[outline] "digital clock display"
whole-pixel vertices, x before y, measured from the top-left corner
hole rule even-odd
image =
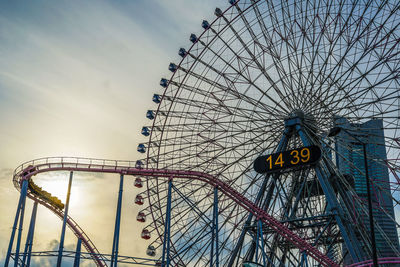
[[[255,160],[254,164],[254,168],[256,172],[261,173],[266,173],[292,168],[308,165],[314,164],[320,159],[321,155],[321,149],[317,146],[309,146],[281,152],[259,157]]]

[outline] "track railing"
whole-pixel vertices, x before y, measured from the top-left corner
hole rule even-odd
[[[150,266],[155,266],[159,260],[145,258],[128,256],[118,255],[118,262],[121,263],[133,265]],[[54,258],[58,257],[58,251],[36,251],[31,253],[31,257],[54,257]],[[62,258],[76,258],[76,251],[66,251],[64,250],[62,254]],[[87,260],[92,260],[93,254],[85,252],[80,252],[79,255],[80,259]],[[97,254],[98,257],[103,259],[108,262],[111,262],[112,255],[108,254]],[[20,266],[23,266],[22,259],[25,255],[24,253],[19,253],[19,260]],[[11,258],[15,260],[15,253],[11,253]]]
[[[213,176],[205,173],[193,171],[185,171],[161,169],[141,169],[135,168],[135,162],[131,161],[105,160],[99,159],[68,157],[53,157],[33,160],[24,163],[15,169],[13,181],[16,187],[19,191],[23,180],[30,179],[31,176],[41,173],[55,171],[78,171],[108,173],[115,173],[127,175],[150,177],[199,180],[219,189],[222,192],[237,204],[253,214],[258,219],[267,225],[285,239],[295,245],[300,251],[304,252],[318,262],[323,266],[338,267],[339,265],[316,248],[293,232],[285,225],[274,218],[224,182]],[[106,266],[105,260],[98,256],[99,253],[94,244],[79,226],[69,217],[67,221],[68,225],[77,237],[81,238],[84,245],[98,266]],[[64,213],[28,192],[28,196],[51,210],[62,219]]]

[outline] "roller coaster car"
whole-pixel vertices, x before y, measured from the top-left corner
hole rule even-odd
[[[28,187],[32,193],[36,195],[41,199],[47,202],[53,206],[54,207],[61,210],[64,209],[64,205],[57,197],[53,196],[48,192],[44,190],[40,187],[35,184],[31,178],[28,183]]]
[[[143,229],[141,235],[142,238],[147,240],[151,238],[151,234],[150,233],[147,229]]]
[[[161,261],[157,261],[154,266],[161,266],[162,264],[162,262]]]
[[[37,172],[37,167],[32,166],[34,165],[29,165],[25,170],[27,171],[23,172],[22,176],[24,177],[31,173],[35,172],[36,170]]]

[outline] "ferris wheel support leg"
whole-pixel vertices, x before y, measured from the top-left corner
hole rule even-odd
[[[168,182],[168,193],[167,198],[166,217],[165,222],[164,237],[163,244],[162,263],[162,267],[168,267],[170,262],[169,249],[170,251],[170,227],[171,207],[171,197],[172,191],[171,193],[172,185],[172,178],[170,178]]]
[[[351,226],[345,225],[343,221],[343,216],[344,212],[342,208],[339,204],[331,185],[328,180],[327,174],[321,169],[321,163],[319,163],[315,168],[316,175],[324,193],[326,197],[328,208],[332,213],[339,228],[347,248],[354,262],[362,261],[362,257],[360,252],[361,250],[355,237],[355,234]],[[301,124],[296,124],[296,129],[304,145],[308,146],[312,144],[303,129]]]
[[[63,250],[64,244],[65,234],[66,224],[67,222],[69,205],[71,188],[73,175],[73,174],[72,170],[70,173],[68,187],[67,195],[66,200],[65,210],[64,215],[62,228],[59,246],[59,248],[57,260],[57,267],[61,267],[62,257]]]
[[[257,221],[257,229],[256,240],[255,244],[256,242],[255,255],[255,260],[258,264],[258,259],[259,251],[258,251],[259,249],[260,235],[259,223]]]
[[[26,241],[24,253],[23,258],[23,266],[25,266],[25,262],[27,261],[27,262],[26,266],[30,266],[30,260],[33,243],[33,239],[35,226],[37,210],[38,203],[39,202],[35,201],[33,206],[30,224],[28,233]]]
[[[228,266],[233,266],[234,263],[237,255],[242,245],[245,236],[247,231],[247,227],[249,227],[253,218],[253,214],[249,212],[249,216],[248,216],[237,242],[229,260]],[[287,127],[286,127],[283,133],[283,135],[278,145],[277,152],[282,151],[284,151],[287,145],[290,135],[291,129]],[[262,199],[270,176],[267,176],[264,180],[260,189],[257,195],[255,203],[259,206],[259,203]],[[274,174],[273,179],[277,179],[279,176],[279,172],[278,174]]]
[[[82,241],[81,238],[78,238],[76,249],[75,257],[74,262],[74,263],[73,267],[79,267],[80,263],[81,249],[81,245]]]
[[[22,206],[24,206],[27,192],[28,182],[27,180],[24,180],[22,184],[20,196],[16,214],[13,226],[11,235],[8,249],[5,261],[4,267],[8,267],[12,249],[13,243],[15,236],[16,231],[18,222],[21,214],[20,228],[21,230],[22,224],[21,226],[21,221],[23,221],[23,213]],[[15,259],[16,263],[18,258],[15,258],[16,260]]]
[[[122,205],[123,185],[124,176],[122,173],[120,176],[120,180],[119,191],[117,209],[115,227],[114,231],[113,244],[111,260],[111,267],[117,267],[118,256],[119,238],[120,230],[121,210]]]
[[[258,227],[260,234],[261,248],[263,260],[263,266],[267,266],[266,261],[267,255],[266,257],[264,246],[264,242],[262,226],[262,221],[260,220],[258,220]]]
[[[210,265],[211,267],[213,266],[214,250],[214,243],[215,245],[215,267],[219,267],[219,260],[218,233],[219,235],[218,228],[218,188],[216,185],[214,188],[214,205],[213,209],[212,234],[211,252]]]

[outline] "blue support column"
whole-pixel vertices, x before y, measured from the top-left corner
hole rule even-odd
[[[215,258],[216,256],[215,262],[215,266],[218,267],[219,265],[219,255],[218,250],[219,252],[218,243],[218,188],[216,185],[214,188],[214,201],[213,212],[212,231],[212,238],[211,249],[210,266],[212,267],[213,265],[214,251],[214,242],[215,244]]]
[[[24,180],[21,187],[21,191],[19,200],[16,213],[14,222],[11,235],[7,253],[4,267],[8,267],[9,261],[10,260],[13,243],[14,240],[17,227],[17,226],[19,219],[21,213],[22,203],[25,203],[26,195],[27,194],[28,182],[27,180]]]
[[[27,259],[28,259],[28,264],[27,262],[26,266],[29,266],[30,264],[30,260],[33,242],[34,233],[35,225],[37,210],[38,203],[39,202],[35,201],[33,206],[31,218],[28,235],[27,236],[25,247],[23,258],[23,265],[24,267]]]
[[[79,237],[77,243],[75,258],[74,260],[74,264],[73,267],[79,267],[80,263],[81,249],[81,245],[82,241]]]
[[[28,182],[27,180],[24,180],[22,190],[21,190],[23,197],[20,210],[21,214],[20,216],[18,234],[17,241],[16,250],[15,254],[14,267],[18,267],[19,255],[21,240],[22,236],[23,222],[24,218],[24,214],[26,199],[27,192]]]
[[[59,247],[57,262],[57,267],[61,267],[62,257],[63,250],[64,244],[65,234],[66,224],[68,216],[69,203],[70,197],[71,188],[73,175],[73,173],[71,170],[70,174],[68,188],[66,202],[64,214],[62,229],[60,240]]]
[[[122,204],[123,186],[123,182],[124,176],[122,173],[120,176],[120,182],[118,198],[117,208],[115,225],[113,241],[113,245],[111,259],[111,267],[117,267],[118,258],[118,254],[119,236],[120,230],[121,210]]]
[[[263,258],[263,262],[264,266],[267,266],[266,261],[267,256],[266,256],[264,248],[264,239],[262,227],[262,221],[260,220],[258,220],[258,227],[260,234],[261,249]]]
[[[172,185],[172,178],[170,178],[168,182],[168,193],[167,198],[166,217],[165,221],[164,238],[163,242],[162,263],[162,267],[168,267],[170,262],[169,249],[170,251],[170,228],[171,208],[171,199],[172,191],[171,193]]]

